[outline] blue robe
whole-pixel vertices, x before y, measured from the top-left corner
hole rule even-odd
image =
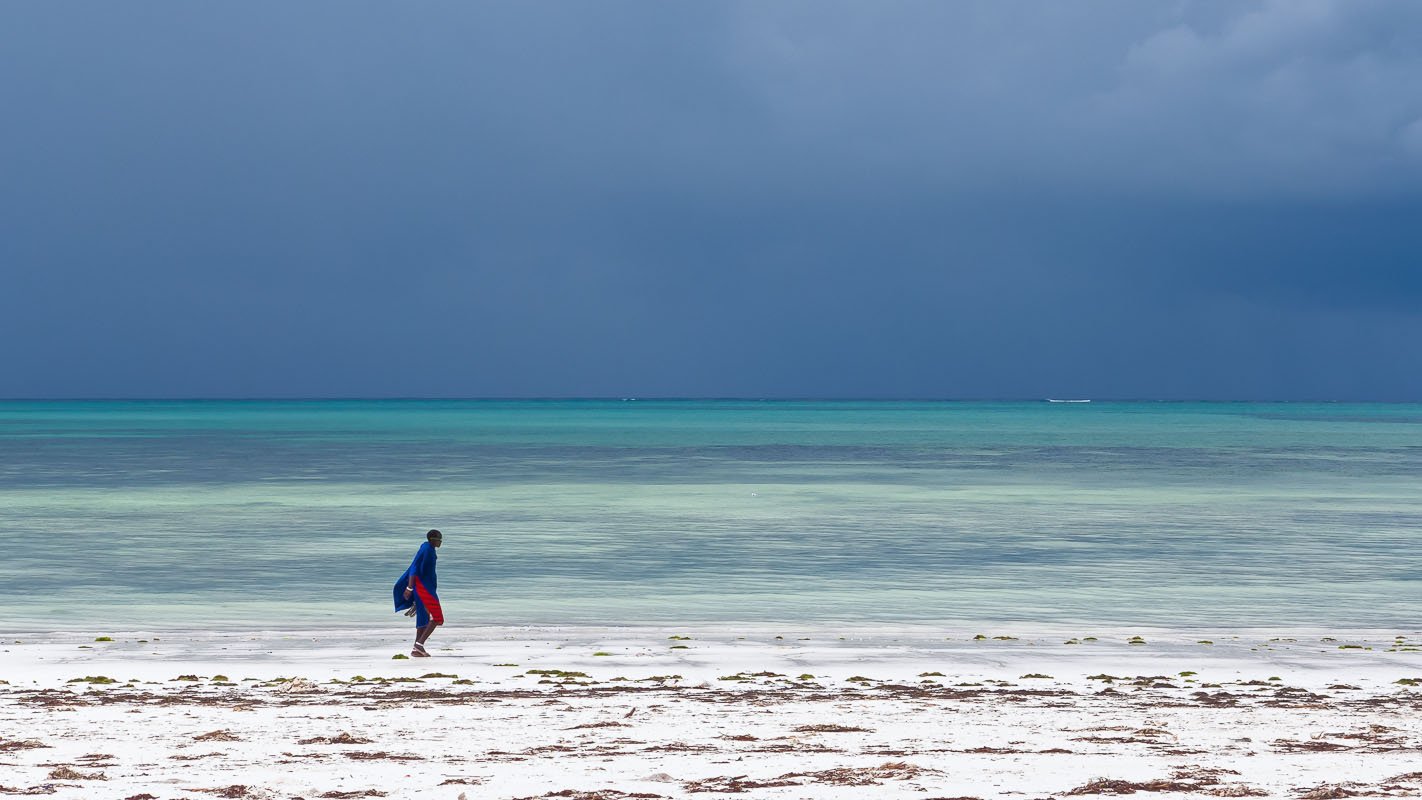
[[[415,593],[407,600],[404,595],[405,590],[410,584],[410,578],[412,574],[423,584],[424,588],[433,594],[437,593],[436,563],[437,559],[436,548],[427,541],[421,545],[410,566],[394,584],[394,603],[396,612],[403,611],[413,606]]]

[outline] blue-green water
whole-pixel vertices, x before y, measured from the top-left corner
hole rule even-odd
[[[0,402],[0,577],[13,600],[0,608],[0,630],[148,627],[298,628],[394,624],[389,590],[429,526],[442,528],[441,593],[452,624],[798,621],[1384,627],[1417,623],[1422,604],[1422,405],[640,401],[317,401],[308,402]]]

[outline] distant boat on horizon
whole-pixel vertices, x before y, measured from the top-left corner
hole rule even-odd
[[[1047,398],[1046,401],[1050,403],[1090,403],[1091,399],[1059,399]]]

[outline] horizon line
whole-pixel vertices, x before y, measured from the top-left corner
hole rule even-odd
[[[0,403],[49,402],[340,402],[718,402],[910,402],[937,403],[1034,403],[1069,400],[1078,403],[1221,403],[1420,404],[1422,399],[1402,400],[1325,399],[1304,397],[1292,398],[1107,397],[1047,396],[1019,397],[847,396],[687,396],[678,395],[620,396],[615,395],[483,396],[436,395],[432,396],[397,395],[383,396],[312,395],[269,396],[70,396],[0,397]]]

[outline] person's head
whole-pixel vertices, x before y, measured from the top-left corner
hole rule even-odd
[[[443,537],[441,532],[436,529],[432,529],[427,532],[427,541],[437,548],[441,546]]]

